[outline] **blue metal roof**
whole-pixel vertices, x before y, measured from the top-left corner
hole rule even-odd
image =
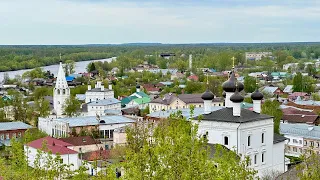
[[[72,76],[67,76],[66,79],[67,82],[70,82],[74,80],[76,78]]]
[[[81,100],[79,101],[84,101],[86,97],[86,95],[84,94],[76,94],[76,99]]]
[[[88,106],[104,106],[114,104],[120,103],[121,102],[117,99],[113,98],[109,98],[101,100],[100,100],[88,103]]]
[[[19,121],[17,122],[1,122],[0,125],[0,131],[12,130],[21,129],[28,129],[33,127],[29,125]]]
[[[306,124],[294,124],[280,123],[280,133],[286,135],[298,136],[306,138],[319,139],[320,139],[320,127],[318,126],[314,126]]]
[[[69,123],[69,127],[73,127],[90,126],[99,125],[99,123],[96,117],[97,116],[88,116],[84,117],[80,117],[62,118],[55,119],[58,121]],[[118,124],[129,123],[133,123],[134,121],[134,120],[127,118],[123,116],[119,116],[113,115],[115,116],[102,116],[101,115],[100,120],[104,120],[106,122],[103,124]]]

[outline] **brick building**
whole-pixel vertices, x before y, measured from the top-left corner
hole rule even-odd
[[[1,122],[0,125],[0,146],[5,145],[5,146],[9,146],[10,144],[10,140],[13,138],[22,138],[26,130],[31,128],[33,127],[29,125],[22,122]]]

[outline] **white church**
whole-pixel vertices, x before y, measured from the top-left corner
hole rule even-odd
[[[84,110],[81,113],[82,116],[93,116],[98,115],[102,116],[106,110],[110,110],[121,111],[121,102],[114,98],[114,92],[112,89],[112,84],[109,84],[109,88],[104,88],[103,82],[97,81],[93,89],[89,83],[88,88],[85,94],[85,105],[81,105],[87,107],[82,109]],[[60,62],[60,66],[57,75],[55,87],[53,93],[53,104],[54,108],[53,113],[58,117],[63,117],[64,106],[66,101],[70,96],[70,88],[68,87],[62,62]]]
[[[257,89],[251,96],[253,103],[253,111],[241,108],[241,104],[245,98],[240,93],[244,88],[243,84],[236,80],[234,72],[231,73],[229,80],[223,83],[223,89],[225,92],[225,107],[218,110],[212,111],[210,102],[214,99],[213,93],[208,90],[201,96],[204,101],[204,113],[200,113],[202,118],[199,124],[199,134],[206,135],[210,144],[221,144],[231,150],[235,150],[236,153],[242,157],[248,156],[251,159],[250,166],[251,167],[258,171],[260,177],[266,174],[277,173],[282,173],[286,171],[285,154],[284,154],[286,138],[274,133],[274,128],[273,117],[267,115],[261,114],[261,100],[263,99],[263,95]],[[198,119],[193,121],[198,124]]]

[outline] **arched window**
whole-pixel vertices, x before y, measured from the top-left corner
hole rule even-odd
[[[63,90],[63,95],[67,94],[66,93],[66,90],[64,88]]]
[[[60,95],[60,89],[58,89],[57,92],[58,95]]]
[[[251,144],[250,139],[251,141],[251,136],[248,136],[248,140],[247,138],[248,142],[247,143],[249,147]]]
[[[226,135],[224,138],[224,145],[228,145],[228,137]]]
[[[261,142],[264,143],[264,133],[262,133],[261,138]]]

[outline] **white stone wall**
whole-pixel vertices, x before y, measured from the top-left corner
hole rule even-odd
[[[110,98],[114,98],[114,91],[109,91],[97,92],[93,92],[87,91],[85,94],[86,97],[85,102],[86,103],[93,102],[99,100],[107,99]]]
[[[102,115],[106,114],[103,112],[108,109],[113,110],[121,110],[121,104],[120,102],[118,103],[103,106],[89,105],[88,106],[88,116],[95,116],[97,114]]]
[[[73,171],[79,169],[80,159],[79,161],[78,154],[64,154],[66,155],[61,155],[62,160],[63,158],[63,163],[69,165],[73,164],[70,169]],[[31,167],[34,167],[34,161],[36,160],[37,150],[37,149],[30,147],[25,145],[24,147],[25,153],[27,157],[28,161],[28,165]],[[40,162],[40,167],[43,168],[46,163],[46,161],[47,153],[44,153],[42,157],[41,155]],[[57,156],[54,154],[52,154],[52,157],[54,158]]]

